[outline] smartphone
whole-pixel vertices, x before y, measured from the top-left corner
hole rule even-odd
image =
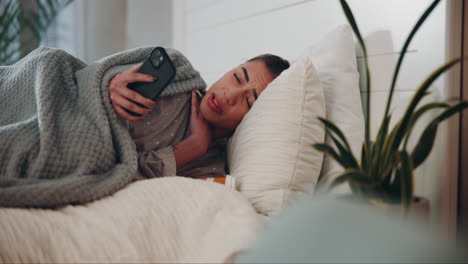
[[[144,61],[142,65],[136,72],[146,74],[153,76],[157,80],[154,82],[137,82],[128,84],[128,88],[137,92],[145,97],[155,101],[158,97],[174,78],[176,74],[176,69],[173,64],[165,49],[161,47],[158,47],[153,50],[148,58]],[[126,110],[131,114],[136,116],[140,116],[142,115]],[[143,107],[144,106],[136,102],[133,102]]]

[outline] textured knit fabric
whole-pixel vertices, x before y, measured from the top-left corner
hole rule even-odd
[[[88,66],[78,59],[61,50],[44,48],[38,49],[14,65],[0,68],[0,206],[37,207],[54,207],[69,204],[79,204],[95,200],[111,194],[131,182],[137,170],[137,155],[134,142],[126,129],[119,121],[110,103],[107,84],[114,75],[130,64],[141,62],[148,57],[154,47],[145,47],[122,52],[102,59]],[[206,87],[205,83],[182,54],[172,49],[167,49],[169,55],[173,61],[178,74],[163,95],[175,94]]]
[[[173,148],[172,146],[189,136],[189,131],[191,111],[191,92],[187,92],[171,96],[161,97],[156,100],[156,108],[147,116],[141,121],[133,122],[120,118],[122,122],[128,129],[136,145],[138,157],[139,170],[136,179],[150,178],[175,175],[196,178],[224,177],[226,173],[225,167],[226,163],[226,148],[227,138],[221,138],[208,148],[207,152],[198,158],[183,165],[177,171]]]

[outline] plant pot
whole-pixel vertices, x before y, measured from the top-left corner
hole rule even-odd
[[[422,221],[427,224],[428,222],[429,224],[430,216],[430,204],[429,200],[423,197],[415,197],[411,206],[409,210],[409,217],[417,218],[415,219],[421,221]]]
[[[383,202],[379,200],[372,200],[371,203],[382,209],[389,215],[403,215],[408,221],[416,222],[420,224],[425,225],[429,224],[430,216],[430,203],[428,199],[421,197],[415,197],[406,215],[404,209],[401,204],[395,204],[391,203]]]

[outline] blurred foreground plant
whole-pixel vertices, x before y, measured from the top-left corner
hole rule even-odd
[[[344,168],[344,172],[333,181],[330,188],[346,182],[350,185],[353,195],[369,200],[375,200],[388,203],[401,203],[407,211],[414,198],[414,187],[413,170],[422,164],[431,152],[439,124],[446,119],[468,107],[468,102],[460,102],[454,105],[443,102],[431,102],[418,107],[420,100],[429,94],[428,89],[433,82],[446,71],[458,63],[461,59],[454,59],[443,65],[430,74],[416,91],[403,116],[393,128],[389,127],[391,116],[389,111],[396,82],[402,62],[411,41],[418,30],[441,0],[436,0],[428,7],[412,29],[404,44],[394,71],[385,112],[375,140],[370,140],[370,74],[367,59],[366,47],[352,12],[345,0],[340,0],[342,8],[364,54],[364,64],[366,75],[365,141],[363,142],[360,161],[355,157],[345,136],[340,129],[329,120],[319,118],[324,125],[335,146],[324,144],[314,144],[314,148],[331,156]],[[413,149],[408,150],[408,140],[417,121],[425,113],[434,109],[444,110],[427,125]]]

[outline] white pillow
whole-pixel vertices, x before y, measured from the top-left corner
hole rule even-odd
[[[307,56],[295,62],[266,88],[238,127],[228,143],[228,162],[230,170],[230,175],[236,178],[238,190],[246,196],[260,214],[273,215],[279,212],[286,204],[305,192],[312,192],[318,179],[323,159],[323,154],[313,149],[312,144],[324,141],[325,132],[323,126],[316,117],[325,115],[325,100],[316,71],[311,61]]]
[[[351,28],[347,25],[341,25],[326,35],[321,41],[305,50],[301,55],[311,58],[317,70],[321,84],[325,94],[326,108],[326,118],[338,126],[345,135],[350,144],[352,150],[358,160],[360,159],[361,147],[365,137],[364,120],[359,85],[359,74],[357,70],[357,62],[354,42]],[[322,169],[317,187],[318,188],[326,186],[343,171],[342,167],[329,156],[325,155]],[[345,192],[349,191],[348,186],[343,184],[337,190],[337,192]],[[326,143],[332,144],[331,138],[326,134]]]

